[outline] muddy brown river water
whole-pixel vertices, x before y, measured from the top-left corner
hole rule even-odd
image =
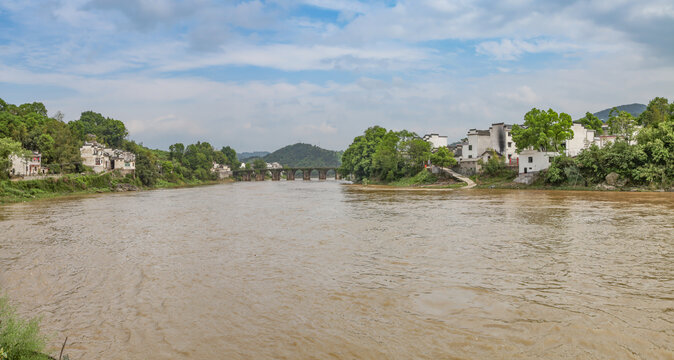
[[[0,291],[6,293],[23,315],[40,314],[53,354],[68,335],[70,359],[513,359],[674,359],[674,193],[624,193],[482,190],[432,191],[382,191],[342,185],[335,181],[269,181],[123,194],[96,195],[0,206]]]

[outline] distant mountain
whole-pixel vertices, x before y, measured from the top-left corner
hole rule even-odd
[[[317,146],[303,143],[299,143],[292,145],[288,145],[265,156],[262,159],[269,163],[277,162],[284,166],[297,167],[337,167],[341,165],[341,156],[344,151],[335,151],[323,149]]]
[[[635,117],[637,117],[646,110],[647,106],[643,104],[633,103],[634,104],[622,105],[615,107],[620,111],[625,111],[631,114]],[[598,112],[593,114],[605,123],[608,120],[610,112],[612,108],[609,108]]]
[[[257,152],[246,152],[238,153],[237,156],[239,161],[243,161],[252,158],[258,158],[263,157],[271,153],[264,151],[259,151]]]

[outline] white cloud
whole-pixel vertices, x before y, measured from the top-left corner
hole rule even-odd
[[[488,41],[480,43],[476,46],[477,53],[491,56],[499,60],[514,60],[527,53],[535,53],[548,52],[559,53],[579,50],[579,46],[571,43],[565,43],[553,41],[541,40],[529,41],[519,40],[503,39],[499,42],[493,41]]]

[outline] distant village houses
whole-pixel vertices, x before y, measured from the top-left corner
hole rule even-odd
[[[213,167],[212,165],[211,172],[215,174],[216,174],[217,178],[220,180],[231,177],[233,173],[230,167],[226,165],[213,162]]]
[[[9,174],[13,177],[18,176],[32,176],[43,175],[47,173],[47,169],[41,167],[41,154],[33,151],[33,152],[25,156],[21,156],[16,154],[11,154],[9,158],[11,166],[9,170]]]
[[[84,165],[92,168],[95,173],[100,173],[108,171],[118,171],[124,174],[133,173],[135,170],[135,162],[136,158],[134,153],[116,149],[107,148],[95,141],[87,141],[80,149],[81,158]]]

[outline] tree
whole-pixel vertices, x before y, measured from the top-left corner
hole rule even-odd
[[[87,111],[82,113],[79,120],[72,121],[68,124],[72,132],[80,141],[84,141],[88,134],[96,135],[97,139],[101,142],[117,148],[121,147],[124,139],[128,136],[128,132],[123,122],[111,118],[107,118],[100,114],[92,111]]]
[[[549,151],[553,150],[559,152],[562,143],[567,140],[573,138],[572,123],[571,117],[565,113],[557,113],[551,109],[544,111],[534,108],[524,116],[524,122],[523,126],[513,125],[512,134],[513,140],[516,144],[518,152],[531,147],[540,151]]]
[[[405,160],[405,166],[404,171],[406,175],[410,176],[415,175],[424,168],[424,163],[430,159],[431,151],[431,144],[423,139],[416,137],[402,143],[401,151],[402,155]]]
[[[595,130],[597,134],[602,134],[603,132],[602,128],[603,124],[603,122],[596,116],[589,112],[586,112],[586,116],[582,118],[578,121],[587,129],[591,129]]]
[[[356,182],[372,176],[372,157],[378,144],[387,132],[385,128],[378,126],[367,128],[363,135],[356,137],[351,145],[347,149],[342,156],[342,165],[339,170],[343,175],[354,174]]]
[[[169,156],[171,160],[183,161],[182,160],[184,154],[185,148],[184,144],[180,143],[175,143],[177,144],[170,145],[169,148]]]
[[[652,127],[662,122],[670,120],[674,115],[674,107],[669,104],[667,99],[662,97],[657,97],[650,101],[645,111],[638,116],[637,123],[645,127]]]
[[[654,124],[642,130],[637,137],[638,143],[638,147],[645,157],[644,164],[636,168],[636,177],[649,183],[659,183],[663,185],[674,182],[674,119],[671,118]]]
[[[388,131],[377,145],[374,153],[372,156],[372,176],[379,178],[380,180],[389,181],[395,180],[400,170],[401,159],[397,147],[400,139],[397,133],[393,131]]]
[[[256,158],[253,162],[253,169],[258,170],[263,170],[267,168],[267,164],[266,163],[263,159],[259,158]]]
[[[227,165],[229,165],[231,169],[234,169],[239,168],[240,164],[235,150],[229,146],[226,146],[221,149],[221,151],[225,156],[227,159]]]
[[[448,148],[443,146],[437,149],[436,153],[431,154],[431,163],[437,166],[446,168],[450,168],[456,165],[458,161],[454,157],[452,152],[450,152]]]
[[[609,134],[613,135],[617,135],[622,137],[628,142],[630,142],[634,136],[636,128],[635,119],[631,114],[625,111],[618,111],[617,108],[613,108],[609,114],[609,118],[607,122],[609,129]]]

